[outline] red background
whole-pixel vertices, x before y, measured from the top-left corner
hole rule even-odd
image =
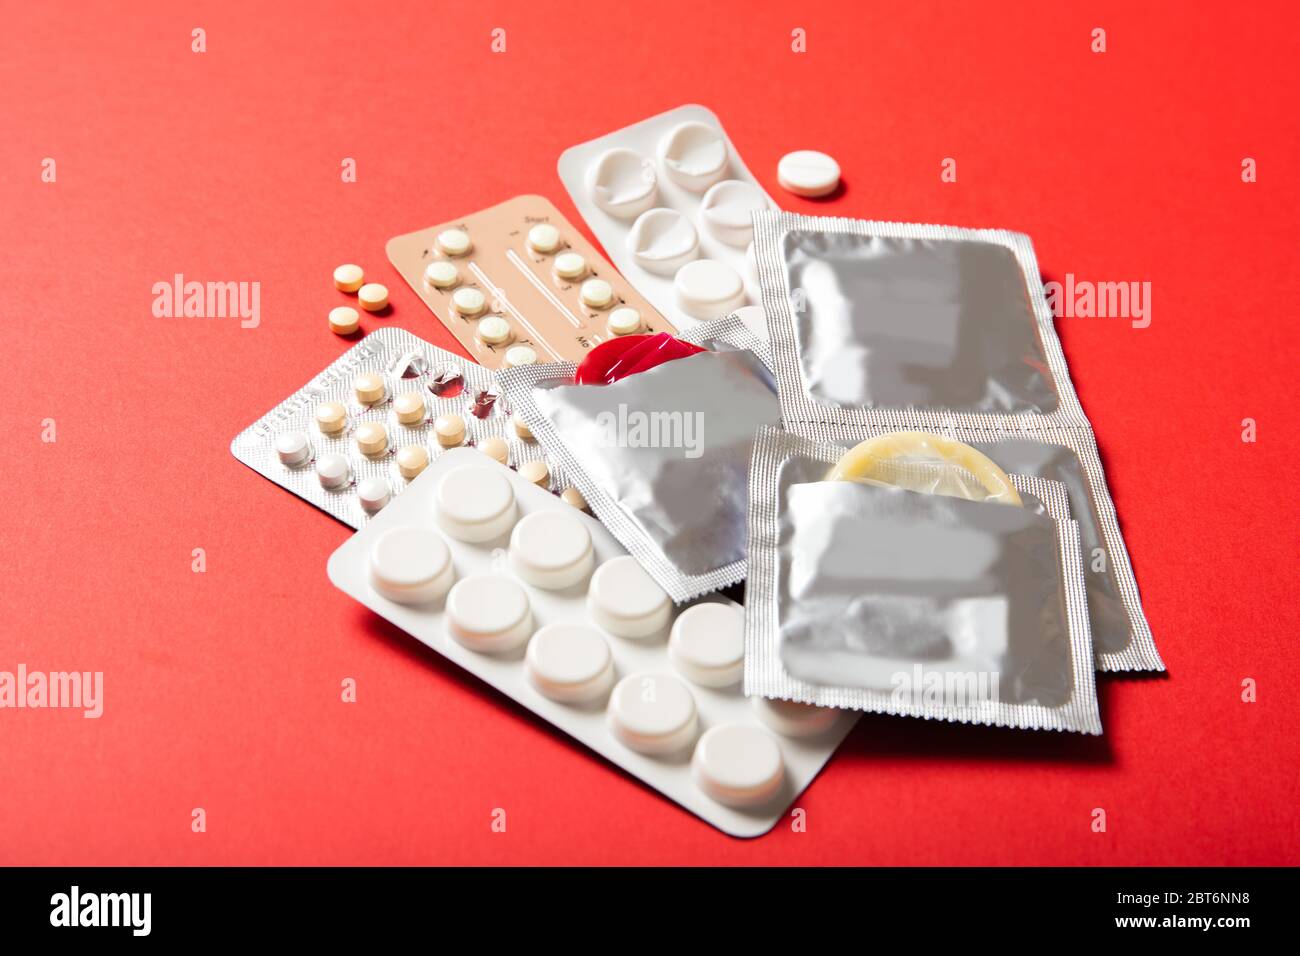
[[[420,3],[6,3],[0,61],[5,364],[1,668],[105,671],[105,714],[98,722],[61,710],[0,710],[0,860],[7,863],[647,863],[1084,864],[1298,863],[1296,402],[1297,20],[1274,4],[1058,5],[703,3]],[[577,222],[554,168],[565,147],[689,101],[715,109],[750,168],[787,209],[1028,231],[1047,278],[1153,282],[1151,327],[1139,330],[1120,319],[1061,319],[1057,327],[1101,448],[1152,628],[1170,671],[1166,678],[1102,677],[1103,739],[866,717],[800,802],[809,831],[733,841],[570,742],[330,587],[323,567],[349,530],[240,465],[227,451],[232,436],[347,348],[326,326],[334,265],[355,260],[392,289],[392,323],[453,349],[452,340],[385,261],[385,239],[527,192],[545,193]],[[178,272],[191,279],[260,281],[263,322],[153,318],[151,285]],[[848,190],[831,203],[804,202],[778,190],[776,160],[795,148],[821,148],[841,160]],[[358,680],[359,702],[340,704],[342,678]],[[357,159],[359,182],[340,182],[341,158]],[[490,53],[490,30],[507,29],[507,53]],[[1090,53],[1091,29],[1107,29],[1108,52]],[[940,182],[942,158],[957,158],[958,182]],[[1258,160],[1258,183],[1241,182],[1242,158]],[[191,53],[191,28],[207,30],[208,52]],[[807,54],[790,52],[792,28],[807,30]],[[42,158],[57,159],[57,183],[40,182]],[[494,807],[508,810],[507,833],[489,831]],[[207,549],[207,573],[191,573],[192,548]],[[1092,808],[1107,809],[1108,832],[1091,832]],[[1258,443],[1241,442],[1244,417],[1258,420]],[[193,807],[207,810],[207,833],[190,832]],[[1240,702],[1245,677],[1258,681],[1258,703]],[[39,440],[44,418],[57,420],[57,442]]]

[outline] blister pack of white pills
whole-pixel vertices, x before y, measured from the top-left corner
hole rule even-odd
[[[314,378],[237,435],[230,446],[233,456],[254,470],[355,529],[380,511],[445,450],[466,446],[518,470],[528,479],[545,488],[560,488],[532,434],[511,424],[491,371],[394,327],[367,335]]]
[[[350,596],[711,824],[734,836],[753,837],[768,831],[817,774],[854,723],[855,715],[831,709],[744,697],[741,688],[744,660],[744,609],[719,596],[679,608],[599,522],[471,449],[452,449],[435,460],[402,495],[333,553],[327,566],[331,581]]]
[[[716,116],[702,105],[685,105],[564,151],[558,162],[558,173],[571,198],[617,268],[663,314],[682,329],[760,303],[759,283],[752,247],[752,213],[777,207],[743,163]]]

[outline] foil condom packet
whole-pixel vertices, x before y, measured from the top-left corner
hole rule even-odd
[[[684,332],[679,338],[707,349],[606,384],[576,384],[573,363],[522,366],[499,373],[500,384],[514,414],[529,428],[549,461],[555,462],[585,498],[592,512],[678,604],[728,586],[745,578],[747,484],[751,448],[757,427],[779,423],[779,409],[765,345],[734,314]]]
[[[1013,496],[972,472],[953,485],[952,465],[898,462],[863,480],[830,480],[846,449],[766,426],[755,438],[749,486],[749,574],[746,590],[745,694],[862,711],[1029,729],[1101,733],[1077,523],[1069,517],[1066,489],[1058,482],[1032,476],[1009,475]],[[989,491],[981,501],[965,495],[981,487]]]

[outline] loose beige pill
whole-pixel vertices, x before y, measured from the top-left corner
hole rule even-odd
[[[472,244],[470,237],[463,229],[449,229],[440,233],[436,239],[437,248],[445,255],[452,256],[463,256],[471,250]]]
[[[549,483],[549,469],[546,463],[540,460],[524,462],[519,468],[519,475],[529,481],[543,488],[547,487]]]
[[[387,307],[389,303],[389,293],[387,287],[378,283],[367,283],[361,287],[358,293],[358,300],[363,309],[372,312],[377,312]]]
[[[522,419],[515,417],[513,420],[513,426],[518,437],[525,441],[531,442],[535,440],[532,432]]]
[[[552,253],[559,247],[561,238],[559,230],[555,226],[548,223],[539,223],[531,228],[527,236],[527,243],[534,251],[545,254]]]
[[[486,298],[481,290],[471,287],[466,287],[457,290],[452,297],[452,309],[462,316],[471,317],[478,315],[486,309]]]
[[[483,452],[501,464],[508,465],[509,453],[508,444],[502,437],[492,436],[483,441],[479,446]]]
[[[616,336],[635,334],[642,331],[643,325],[640,313],[637,309],[630,307],[620,307],[611,312],[607,321],[607,328],[610,334]]]
[[[603,279],[593,278],[583,283],[580,292],[580,296],[584,304],[592,308],[601,309],[606,307],[613,303],[615,297],[612,285]]]
[[[394,400],[393,407],[399,423],[406,425],[418,425],[424,421],[426,414],[426,408],[423,397],[419,393],[409,392],[398,395]]]
[[[587,273],[587,265],[584,258],[578,253],[568,252],[556,257],[554,267],[556,274],[560,277],[567,280],[576,280]]]
[[[397,452],[396,461],[399,472],[403,478],[410,480],[418,476],[429,464],[429,453],[424,447],[416,445],[408,445],[403,447]]]
[[[466,430],[465,421],[460,415],[453,414],[440,415],[435,421],[434,429],[438,444],[445,448],[455,447],[464,443]]]
[[[374,373],[362,373],[353,379],[353,390],[359,402],[369,405],[375,404],[384,398],[386,391],[382,377]]]
[[[535,364],[538,357],[536,350],[530,346],[521,344],[514,346],[507,350],[504,361],[505,366],[509,368]]]
[[[510,341],[513,335],[509,322],[501,316],[489,316],[479,321],[476,333],[478,338],[487,345],[494,346],[503,345]]]
[[[443,259],[432,261],[425,269],[425,278],[428,283],[437,288],[449,288],[456,285],[460,280],[459,271],[453,263]]]
[[[360,316],[356,309],[346,306],[341,306],[330,310],[328,318],[330,327],[333,332],[340,335],[347,335],[356,331],[359,326]]]
[[[330,435],[337,434],[343,430],[347,422],[347,413],[344,405],[337,402],[324,402],[317,406],[314,413],[315,420],[318,428],[322,433]]]
[[[367,456],[375,456],[384,453],[388,447],[388,439],[386,430],[383,424],[378,422],[364,422],[356,428],[355,438],[358,449]]]
[[[582,511],[588,511],[588,506],[586,500],[579,490],[575,487],[570,486],[564,489],[560,496],[562,500],[574,507]]]
[[[358,291],[364,283],[364,271],[358,264],[343,264],[334,269],[333,278],[336,288],[349,293]]]

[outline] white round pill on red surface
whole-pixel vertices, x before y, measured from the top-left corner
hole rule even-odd
[[[653,206],[657,198],[657,178],[653,166],[639,154],[627,148],[616,148],[607,151],[597,158],[588,170],[587,179],[588,192],[593,202],[606,213],[621,219],[631,219]]]
[[[588,608],[594,622],[610,633],[621,637],[638,639],[657,635],[667,625],[671,612],[672,603],[668,595],[630,555],[623,555],[604,562],[593,574],[588,593]]]
[[[437,492],[437,509],[439,522],[444,531],[461,541],[480,542],[491,540],[504,535],[513,526],[517,514],[514,493],[509,481],[497,467],[486,465],[464,465],[450,471],[443,477]]]
[[[334,283],[339,290],[347,292],[356,292],[364,284],[364,270],[357,264],[343,264],[334,269],[333,278]]]
[[[330,330],[339,335],[347,335],[355,332],[359,326],[360,316],[356,309],[349,306],[340,306],[331,310],[328,315]]]
[[[685,265],[675,274],[674,285],[679,307],[690,316],[705,321],[723,316],[745,305],[745,290],[742,278],[731,266],[717,260],[699,259]]]
[[[833,193],[840,183],[841,170],[838,162],[825,153],[809,150],[802,150],[789,153],[782,157],[778,164],[778,181],[783,188],[797,195],[808,197],[819,197]]]
[[[614,736],[628,748],[650,755],[667,755],[684,749],[694,738],[698,722],[696,704],[689,688],[678,678],[665,674],[637,673],[620,680],[611,694],[607,712],[607,723]]]
[[[781,788],[786,773],[779,743],[765,730],[749,724],[732,723],[712,727],[702,735],[696,747],[692,761],[692,773],[697,786],[707,795],[719,803],[738,808],[760,806],[772,800]]]
[[[511,567],[522,580],[539,588],[555,590],[571,587],[586,579],[594,566],[594,555],[590,532],[577,515],[567,511],[543,510],[526,515],[515,526],[511,535],[508,554]]]
[[[626,239],[628,251],[639,266],[652,274],[669,277],[675,274],[682,266],[698,257],[700,250],[698,233],[694,225],[681,213],[674,209],[656,208],[643,213],[634,223]]]
[[[763,191],[755,185],[742,180],[728,180],[714,184],[703,197],[700,213],[701,219],[707,232],[721,242],[734,247],[745,248],[753,238],[752,215],[754,211],[768,209],[768,200]]]
[[[532,632],[532,612],[527,594],[521,585],[506,576],[488,573],[468,576],[456,583],[448,594],[446,604],[446,624],[448,632],[457,642],[470,649],[485,653],[499,653],[516,649],[528,640]]]
[[[432,530],[410,526],[402,526],[385,531],[375,542],[370,553],[370,573],[372,586],[381,595],[400,604],[422,604],[441,599],[450,589],[455,576],[449,549],[440,536]]]
[[[587,624],[574,622],[560,622],[546,625],[536,632],[529,643],[525,660],[525,673],[532,685],[547,698],[566,703],[585,703],[596,699],[607,693],[613,684],[615,674],[612,655],[606,640],[599,630]]]
[[[724,177],[728,163],[728,152],[726,143],[718,129],[702,122],[691,121],[676,125],[659,143],[659,156],[667,176],[682,187],[694,192],[702,192]]]
[[[709,602],[690,607],[678,616],[671,629],[668,647],[669,658],[677,671],[695,684],[708,687],[725,687],[736,683],[743,677],[744,657],[744,612],[742,608],[729,604]]]
[[[379,312],[389,305],[389,292],[386,286],[378,283],[367,283],[358,290],[358,300],[363,309],[372,312]]]

